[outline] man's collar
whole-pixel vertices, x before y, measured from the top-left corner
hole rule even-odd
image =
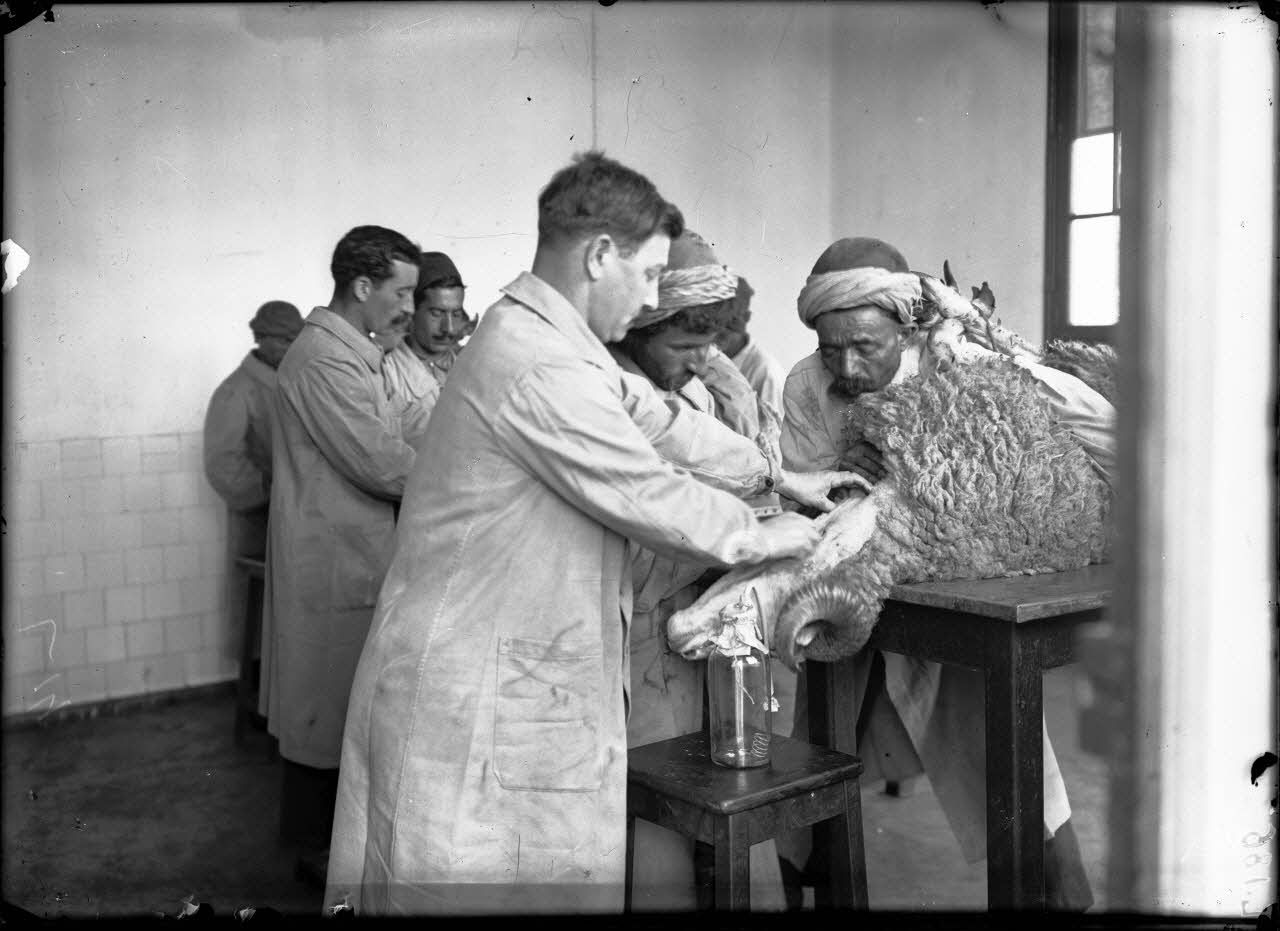
[[[328,308],[320,306],[313,309],[306,319],[305,323],[326,330],[351,349],[366,363],[373,372],[379,372],[384,353],[381,347],[366,335],[361,333],[345,319]]]
[[[276,378],[276,370],[255,355],[255,352],[251,350],[246,356],[241,366],[248,375],[256,381],[265,385],[274,385]]]
[[[582,354],[586,360],[606,369],[616,364],[607,349],[589,328],[582,313],[569,302],[567,298],[549,284],[530,272],[522,272],[516,279],[501,289],[507,296],[530,309],[544,319],[568,339]]]

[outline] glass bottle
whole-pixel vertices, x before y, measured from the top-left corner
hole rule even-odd
[[[711,758],[715,763],[732,768],[748,768],[767,764],[770,760],[771,716],[774,705],[768,653],[759,634],[758,617],[753,605],[745,598],[723,609],[720,616],[721,627],[707,660]]]

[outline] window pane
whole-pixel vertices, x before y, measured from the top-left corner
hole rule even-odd
[[[1070,210],[1074,215],[1108,213],[1113,210],[1114,160],[1113,133],[1102,134],[1075,139],[1072,144],[1071,159]]]
[[[1081,5],[1080,38],[1080,99],[1077,106],[1078,131],[1082,133],[1111,128],[1114,124],[1113,99],[1115,32],[1115,6],[1111,3],[1090,3]]]
[[[1119,217],[1113,215],[1074,220],[1070,222],[1069,285],[1068,323],[1074,326],[1105,326],[1115,324],[1118,318]]]

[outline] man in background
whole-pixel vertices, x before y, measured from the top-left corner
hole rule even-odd
[[[751,317],[751,301],[754,291],[744,277],[738,277],[732,313],[717,334],[716,342],[721,351],[729,357],[764,402],[780,416],[783,408],[783,391],[785,372],[780,364],[748,334],[747,325]]]
[[[383,373],[391,398],[404,408],[402,419],[406,441],[412,444],[421,436],[464,339],[474,331],[477,322],[464,308],[465,287],[458,270],[449,256],[441,252],[422,252],[419,266],[419,282],[414,294],[414,311],[408,333],[383,359]]]
[[[404,441],[381,375],[383,348],[375,338],[408,318],[417,281],[420,249],[403,235],[379,226],[360,226],[349,231],[336,246],[331,263],[334,290],[329,306],[315,308],[279,366],[265,601],[264,681],[269,731],[278,738],[284,765],[281,836],[298,846],[303,877],[323,882],[347,701],[353,675],[392,550],[395,508],[414,460],[414,450]]]
[[[697,233],[687,229],[671,243],[668,263],[659,281],[657,305],[643,309],[624,338],[609,348],[622,371],[646,378],[669,406],[693,410],[715,418],[747,439],[776,444],[776,437],[762,437],[758,396],[742,374],[716,346],[717,336],[739,313],[735,299],[740,279],[721,263],[711,246]],[[626,733],[629,749],[701,729],[703,721],[705,663],[685,660],[667,645],[666,624],[672,614],[694,603],[705,587],[697,582],[709,568],[706,563],[668,558],[644,547],[635,547],[632,565],[634,600],[631,633],[631,704]],[[636,820],[633,902],[637,908],[670,911],[697,908],[694,843],[674,832],[642,820]],[[751,850],[752,902],[756,910],[779,910],[786,906],[772,840]],[[788,701],[774,723],[789,734],[795,676],[778,663],[773,672]],[[708,378],[717,386],[714,394],[708,386]]]
[[[238,631],[246,615],[248,591],[230,568],[238,556],[262,558],[266,552],[268,515],[272,469],[271,455],[273,404],[277,366],[303,325],[300,312],[293,304],[283,301],[269,301],[260,306],[249,324],[256,346],[215,390],[208,405],[203,430],[203,455],[206,478],[227,505],[227,555],[228,575],[227,600],[231,629]]]

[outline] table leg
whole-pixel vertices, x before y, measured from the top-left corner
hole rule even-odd
[[[717,910],[746,911],[750,909],[750,847],[747,841],[746,819],[737,815],[729,815],[717,819],[715,830],[714,859],[715,883],[715,906]]]
[[[1044,907],[1043,743],[1042,670],[1034,643],[1015,629],[994,635],[987,646],[987,663],[984,671],[986,740],[988,909],[1040,909]]]
[[[859,711],[859,697],[855,691],[853,669],[854,657],[847,657],[832,663],[810,661],[804,664],[808,723],[808,742],[853,755],[857,754],[855,727]]]

